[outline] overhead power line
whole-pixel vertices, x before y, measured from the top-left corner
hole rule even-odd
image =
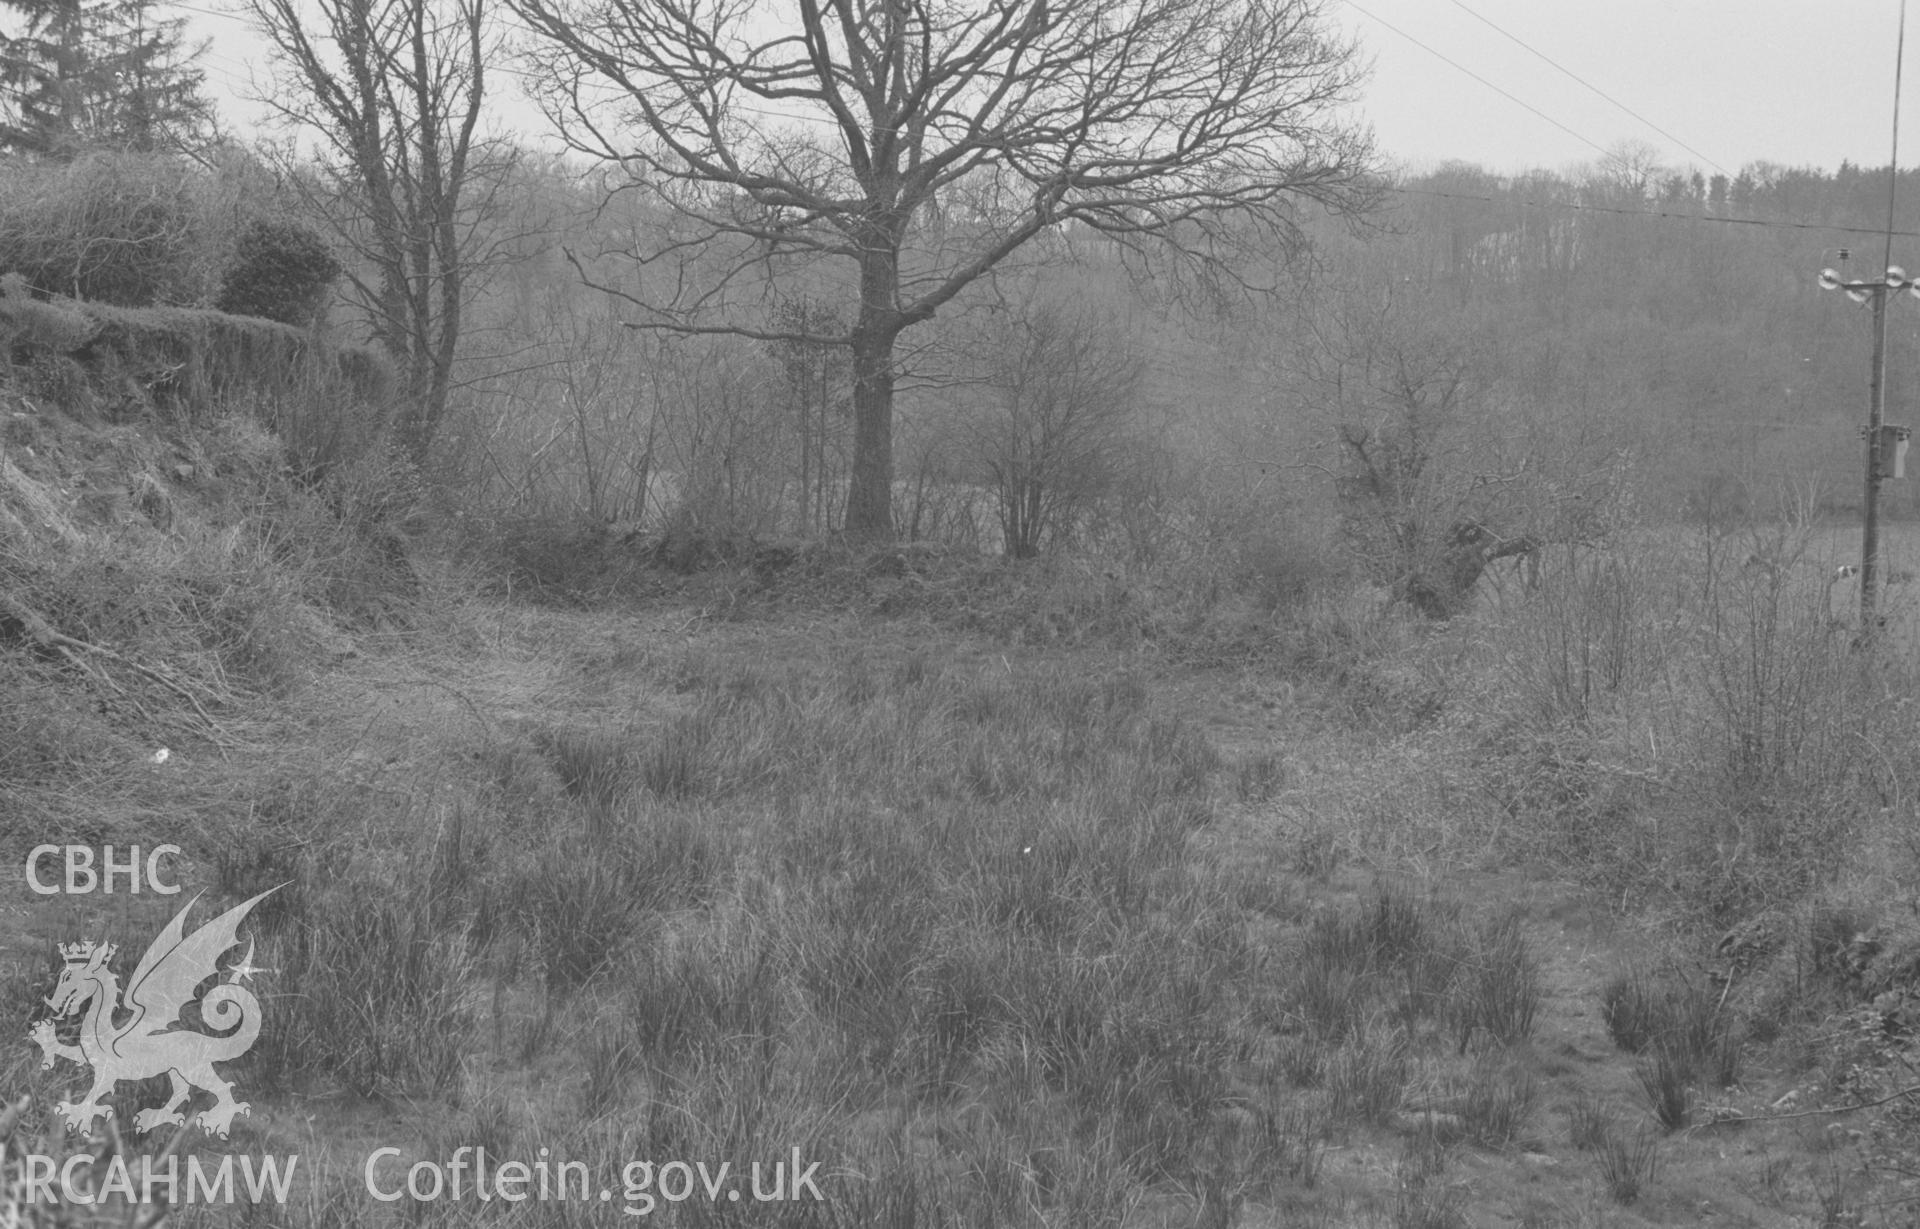
[[[1647,127],[1720,172],[1731,177],[1733,172],[1632,108],[1470,7],[1461,0],[1450,0],[1454,5],[1588,90]]]
[[[1393,194],[1422,196],[1545,210],[1553,209],[1665,220],[1676,220],[1748,227],[1880,236],[1891,233],[1895,237],[1920,238],[1920,231],[1889,231],[1882,227],[1860,227],[1786,220],[1744,218],[1670,210],[1651,210],[1572,202],[1531,200],[1523,198],[1501,197],[1392,185],[1385,189]],[[1604,154],[1606,150],[1590,139],[1568,127],[1363,8],[1351,0],[1346,0],[1349,6],[1439,58]],[[777,112],[735,103],[736,109],[768,118],[813,124],[831,128],[838,126],[832,119],[800,113]],[[504,75],[529,79],[542,79],[539,75],[509,64],[490,64],[490,70]],[[1663,131],[1669,138],[1724,172],[1724,168]],[[235,16],[177,3],[180,8],[220,16]],[[1632,114],[1631,110],[1609,98],[1611,102]],[[1635,115],[1657,131],[1662,131],[1645,119]]]
[[[1595,141],[1565,124],[1424,42],[1351,0],[1345,0],[1349,7],[1484,85],[1548,123],[1591,147],[1604,156],[1608,154],[1607,149]]]

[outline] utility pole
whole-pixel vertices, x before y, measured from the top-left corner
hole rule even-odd
[[[1880,568],[1879,531],[1879,495],[1883,469],[1884,402],[1887,295],[1904,288],[1920,297],[1920,286],[1908,280],[1903,270],[1891,263],[1898,179],[1899,111],[1903,74],[1906,0],[1901,0],[1896,48],[1888,201],[1885,234],[1884,276],[1876,280],[1843,282],[1833,268],[1823,269],[1818,280],[1824,289],[1843,289],[1856,303],[1871,300],[1873,311],[1873,338],[1869,394],[1869,417],[1865,432],[1866,446],[1862,546],[1859,578],[1861,583],[1861,641],[1870,642],[1877,633],[1877,592]]]
[[[1865,434],[1866,448],[1863,508],[1861,583],[1861,636],[1871,638],[1876,626],[1877,590],[1880,570],[1879,529],[1879,499],[1882,474],[1880,460],[1881,430],[1884,420],[1887,314],[1887,297],[1897,286],[1896,279],[1903,273],[1895,266],[1888,266],[1882,286],[1872,294],[1873,334],[1869,396],[1869,415]]]
[[[1819,283],[1823,289],[1840,289],[1856,302],[1871,302],[1873,314],[1873,335],[1869,390],[1869,414],[1865,431],[1866,449],[1860,577],[1861,589],[1861,637],[1870,638],[1876,629],[1878,584],[1880,572],[1879,517],[1880,483],[1887,475],[1883,465],[1884,410],[1888,295],[1904,289],[1920,298],[1920,283],[1909,279],[1901,267],[1888,265],[1882,278],[1867,280],[1844,280],[1831,267],[1820,272]]]

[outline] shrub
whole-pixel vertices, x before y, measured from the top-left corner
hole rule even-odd
[[[200,275],[205,220],[195,198],[196,183],[189,167],[166,157],[102,152],[84,157],[63,168],[18,165],[0,173],[0,268],[20,273],[36,292],[126,306],[206,301]]]
[[[310,326],[320,319],[342,267],[321,235],[301,222],[261,218],[251,222],[239,236],[216,303],[221,312],[265,318],[300,327]]]
[[[1336,586],[1347,579],[1331,552],[1312,540],[1269,529],[1263,532],[1249,527],[1239,537],[1233,575],[1239,589],[1251,594],[1263,610],[1302,616],[1316,597],[1335,591]]]

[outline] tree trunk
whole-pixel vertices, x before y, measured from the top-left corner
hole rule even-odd
[[[893,392],[892,350],[894,337],[890,331],[878,335],[863,322],[856,332],[852,355],[853,382],[854,450],[844,531],[851,537],[884,541],[893,537],[891,509],[892,465],[891,419]]]
[[[799,510],[798,521],[799,533],[804,536],[814,531],[810,504],[812,473],[811,390],[804,387],[799,390],[798,402],[799,418],[798,440],[801,466],[799,486]]]
[[[852,336],[854,443],[845,525],[848,537],[881,541],[891,540],[894,534],[891,511],[892,459],[893,348],[898,334],[909,322],[897,309],[901,219],[872,218],[866,226],[860,262],[861,301]]]

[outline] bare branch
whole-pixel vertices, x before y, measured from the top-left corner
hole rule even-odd
[[[632,255],[642,265],[677,261],[676,275],[621,294],[644,313],[633,326],[794,341],[798,335],[760,323],[773,287],[811,261],[845,262],[857,278],[857,313],[841,343],[852,350],[858,462],[849,514],[864,529],[885,531],[895,339],[1043,236],[1099,241],[1209,282],[1254,288],[1245,265],[1300,241],[1294,213],[1303,200],[1341,211],[1368,207],[1367,141],[1337,118],[1359,77],[1353,46],[1327,35],[1320,0],[991,0],[955,6],[924,0],[642,0],[508,0],[539,38],[533,60],[543,104],[572,147],[616,165],[662,212],[652,248]]]
[[[478,136],[489,59],[500,53],[500,32],[488,0],[246,0],[246,11],[269,44],[282,81],[261,98],[287,125],[320,138],[325,178],[296,173],[294,182],[360,260],[348,278],[377,342],[394,358],[406,381],[408,410],[401,442],[422,461],[448,404],[467,303],[488,266],[506,251],[481,229],[514,162],[509,148]]]

